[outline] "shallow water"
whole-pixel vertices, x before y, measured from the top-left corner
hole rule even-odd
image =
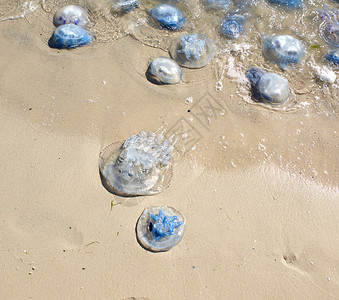
[[[215,59],[212,63],[216,71],[216,90],[223,90],[223,77],[226,76],[239,82],[239,87],[242,94],[247,95],[248,83],[244,75],[245,71],[255,65],[260,67],[267,71],[280,73],[287,78],[293,91],[301,90],[305,91],[319,89],[325,84],[326,93],[329,97],[328,101],[337,100],[333,104],[337,107],[339,98],[338,79],[333,84],[321,82],[316,74],[318,69],[325,65],[338,77],[338,70],[333,70],[323,58],[324,54],[336,48],[328,44],[323,40],[319,28],[322,21],[315,10],[323,8],[325,2],[332,8],[339,7],[337,3],[333,1],[322,2],[318,1],[305,1],[302,9],[289,10],[278,7],[262,0],[240,1],[234,1],[234,4],[245,3],[243,10],[247,18],[244,31],[238,39],[229,39],[221,35],[219,31],[223,18],[228,14],[236,9],[237,5],[230,5],[229,10],[224,12],[206,8],[203,2],[195,0],[173,1],[166,1],[180,8],[186,19],[186,23],[181,31],[161,30],[146,12],[161,2],[153,0],[141,2],[140,6],[131,12],[123,14],[116,14],[110,10],[109,0],[94,0],[58,1],[52,0],[14,1],[6,0],[0,6],[0,20],[8,20],[23,17],[27,17],[31,14],[43,13],[47,19],[52,20],[54,12],[61,7],[68,4],[77,4],[85,7],[91,20],[91,29],[95,32],[98,42],[108,42],[129,35],[148,46],[160,48],[167,51],[170,42],[177,36],[183,32],[198,32],[211,38],[218,47]],[[281,71],[276,65],[264,59],[260,40],[262,35],[270,35],[273,34],[289,34],[299,39],[305,47],[305,53],[300,63],[294,68],[290,68],[285,72]],[[247,85],[244,90],[243,85]],[[47,21],[44,26],[48,25]]]

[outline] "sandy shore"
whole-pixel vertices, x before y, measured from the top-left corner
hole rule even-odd
[[[339,299],[339,249],[337,145],[338,118],[333,103],[313,105],[311,111],[300,110],[287,113],[272,111],[245,102],[236,93],[237,85],[226,77],[222,93],[215,90],[216,72],[212,64],[201,70],[183,70],[184,82],[176,86],[156,86],[147,81],[144,74],[150,57],[166,55],[164,51],[148,47],[129,37],[111,43],[99,44],[70,51],[60,51],[48,48],[47,41],[52,29],[44,31],[24,19],[0,23],[0,87],[1,165],[3,170],[0,184],[1,244],[0,299],[291,299]],[[98,157],[101,149],[111,142],[125,140],[130,134],[144,130],[155,130],[161,126],[169,131],[180,133],[180,128],[190,128],[189,138],[180,142],[175,155],[174,178],[169,188],[156,196],[132,198],[123,198],[110,194],[101,184],[98,167]],[[176,208],[186,217],[187,225],[185,235],[181,243],[168,252],[155,254],[144,250],[136,241],[135,224],[144,207],[167,204]],[[216,113],[204,120],[201,109],[212,104]],[[298,102],[309,99],[310,94],[298,93]]]

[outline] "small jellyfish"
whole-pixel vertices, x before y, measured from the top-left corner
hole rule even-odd
[[[78,46],[87,45],[93,38],[89,32],[82,27],[72,24],[60,25],[62,26],[57,27],[49,41],[49,46],[53,48],[57,48],[59,49],[64,48],[68,49],[78,47]]]
[[[272,104],[282,104],[286,102],[289,96],[289,87],[288,83],[286,79],[280,75],[273,73],[267,73],[257,67],[251,67],[253,68],[247,71],[246,76],[250,82],[252,86],[253,90],[253,95],[257,100]]]
[[[185,220],[181,214],[173,208],[165,206],[161,206],[159,207],[151,207],[144,210],[137,223],[136,229],[137,237],[140,244],[146,249],[153,252],[158,252],[167,251],[180,242],[184,234]]]
[[[146,74],[149,80],[154,83],[161,84],[175,84],[180,82],[182,78],[182,72],[180,66],[173,60],[169,58],[165,57],[160,57],[153,59],[150,63]]]
[[[290,9],[297,9],[302,7],[303,5],[303,0],[269,0],[267,1],[273,4],[277,4],[276,5]]]
[[[300,61],[304,51],[304,48],[300,41],[293,37],[289,35],[274,35],[272,36],[266,36],[262,38],[262,44],[264,56],[267,60],[276,63],[281,69],[286,70],[288,65],[295,65]]]
[[[111,0],[111,2],[112,10],[115,12],[121,12],[123,13],[128,12],[133,10],[139,6],[140,2],[139,0]]]
[[[322,9],[317,9],[316,11],[319,15],[320,19],[324,21],[319,25],[320,34],[325,42],[335,47],[339,47],[339,9],[335,8],[331,9],[328,5],[324,4]]]
[[[236,14],[226,17],[223,21],[220,30],[221,34],[229,38],[234,39],[238,38],[243,30],[243,26],[246,22],[246,18],[241,15]]]
[[[182,14],[179,9],[174,6],[167,4],[159,4],[149,11],[149,12],[154,19],[160,24],[162,28],[173,30],[176,30],[181,29],[185,21],[185,20]]]
[[[214,56],[216,51],[216,47],[214,43],[208,38],[200,34],[187,34],[178,37],[174,39],[170,45],[169,50],[170,56],[177,62],[182,66],[189,68],[201,68],[208,64]]]
[[[172,177],[172,168],[170,161],[172,156],[171,152],[175,143],[172,143],[173,136],[165,140],[162,133],[157,134],[157,131],[148,133],[143,131],[138,134],[131,135],[122,145],[118,143],[114,143],[105,148],[100,155],[100,162],[99,167],[103,183],[107,190],[115,194],[122,196],[130,196],[151,195],[159,193],[169,185]]]
[[[326,60],[332,64],[337,67],[339,66],[339,50],[334,50],[336,51],[332,51],[328,53],[324,56]]]
[[[76,25],[83,26],[87,25],[89,22],[88,16],[83,8],[77,5],[69,5],[61,8],[54,14],[53,21],[54,26],[58,27],[58,26],[66,24],[72,24]]]

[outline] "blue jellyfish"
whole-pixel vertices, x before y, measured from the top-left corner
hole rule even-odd
[[[167,237],[171,235],[174,235],[174,229],[179,227],[184,223],[179,221],[174,222],[179,218],[176,216],[166,216],[161,208],[158,214],[158,215],[151,214],[150,217],[151,221],[149,226],[153,236],[156,241],[160,240],[162,238]]]
[[[137,223],[136,230],[138,240],[143,247],[148,250],[154,252],[167,251],[180,242],[184,233],[185,219],[180,213],[173,208],[164,206],[159,207],[151,207],[144,210]]]
[[[174,6],[167,4],[159,4],[149,11],[149,12],[154,19],[160,24],[162,28],[166,29],[175,30],[181,29],[185,21],[185,19],[179,9]]]
[[[325,42],[335,47],[339,47],[339,9],[335,8],[330,8],[328,5],[324,4],[322,9],[317,9],[316,11],[319,15],[320,19],[322,20],[321,24],[319,26],[320,35],[321,35]]]
[[[170,45],[169,50],[170,56],[177,62],[182,66],[190,68],[201,68],[208,64],[214,56],[216,51],[216,47],[214,43],[208,38],[200,34],[185,34],[174,39]]]
[[[257,100],[272,104],[282,104],[286,102],[289,96],[289,86],[287,80],[283,77],[275,73],[267,73],[257,67],[253,67],[247,71],[246,76],[250,82],[253,89],[253,96]]]
[[[123,13],[131,11],[138,7],[140,5],[140,1],[138,0],[113,0],[111,1],[112,9],[115,12],[121,12]]]
[[[275,4],[279,6],[284,7],[290,9],[297,9],[302,7],[303,5],[303,0],[268,0],[270,3]]]
[[[238,38],[243,30],[243,26],[246,22],[246,18],[241,15],[236,14],[226,17],[223,21],[220,30],[221,34],[229,38],[234,39]]]
[[[266,36],[262,38],[262,42],[264,57],[268,60],[273,62],[277,64],[281,69],[286,70],[288,65],[294,65],[300,62],[302,56],[304,51],[304,48],[300,41],[293,37],[289,35],[274,35],[272,36]]]
[[[87,15],[85,11],[81,6],[75,5],[68,5],[59,9],[54,15],[53,19],[53,23],[56,27],[61,25],[68,24],[73,24],[81,26],[86,26],[89,22],[89,20]]]
[[[335,50],[330,52],[325,55],[325,59],[335,66],[339,66],[339,50]]]
[[[58,49],[64,48],[69,49],[88,44],[92,39],[92,38],[85,29],[79,26],[72,24],[65,24],[67,25],[62,25],[58,27],[54,32],[49,42],[50,47],[55,48],[60,48]]]

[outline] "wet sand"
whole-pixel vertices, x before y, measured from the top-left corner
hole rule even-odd
[[[0,46],[2,57],[0,64],[0,81],[1,165],[3,170],[0,185],[2,196],[0,211],[2,221],[0,294],[2,299],[104,299],[339,299],[338,214],[338,131],[337,100],[326,95],[326,88],[309,91],[295,88],[299,108],[287,112],[271,110],[243,100],[237,83],[226,75],[223,80],[223,88],[220,92],[215,87],[220,75],[216,60],[201,70],[183,70],[183,83],[175,86],[156,86],[146,80],[145,73],[149,59],[167,53],[159,49],[145,46],[129,36],[110,43],[100,43],[70,51],[51,49],[46,45],[53,28],[43,29],[31,20],[22,19],[0,23]],[[98,168],[98,154],[109,143],[123,140],[133,133],[143,130],[155,130],[161,126],[183,137],[177,145],[174,161],[174,178],[170,187],[160,194],[148,197],[124,198],[110,194],[101,184]],[[135,232],[136,221],[146,206],[172,205],[186,217],[187,226],[183,240],[169,252],[156,254],[145,251],[137,242]]]

